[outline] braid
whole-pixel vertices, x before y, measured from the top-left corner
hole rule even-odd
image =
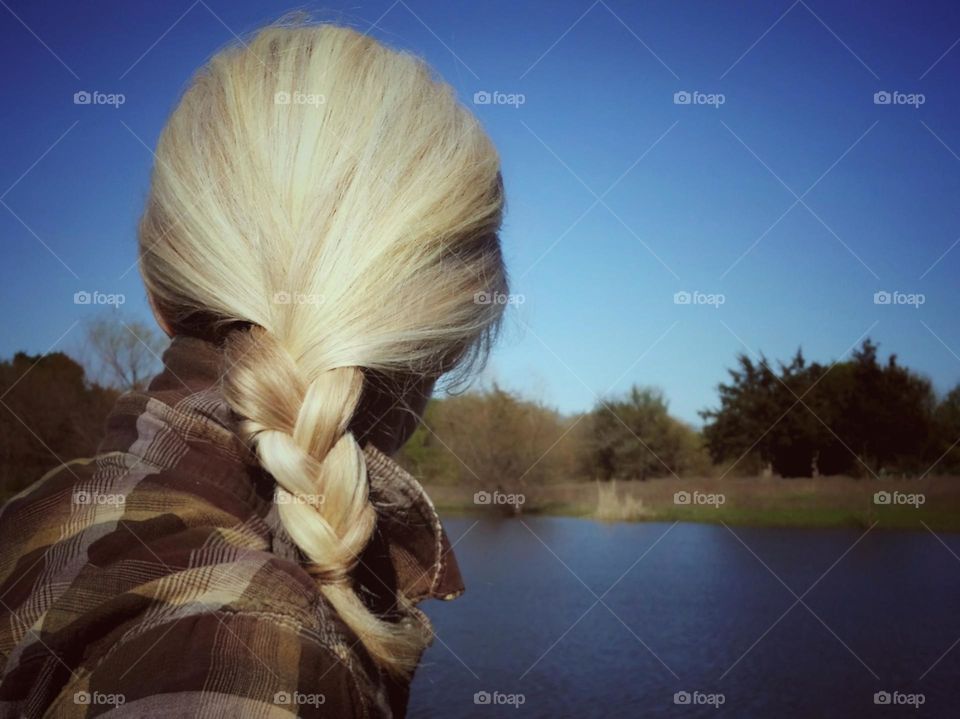
[[[322,593],[378,663],[400,675],[410,673],[429,638],[419,622],[395,623],[376,618],[364,605],[352,587],[350,574],[376,527],[376,512],[368,498],[368,486],[364,456],[348,426],[361,395],[364,374],[358,367],[331,368],[310,381],[302,376],[293,357],[269,331],[257,328],[230,336],[226,346],[226,366],[230,368],[224,377],[224,397],[242,418],[240,434],[255,446],[261,465],[277,480],[276,501],[284,528],[309,561],[307,570],[317,581]]]

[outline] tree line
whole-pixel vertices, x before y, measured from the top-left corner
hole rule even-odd
[[[858,476],[904,475],[913,477],[934,469],[943,474],[960,471],[960,384],[939,400],[929,380],[899,363],[895,354],[881,362],[877,345],[867,338],[849,360],[825,366],[817,362],[807,362],[800,349],[789,362],[778,362],[775,368],[761,355],[756,361],[741,353],[734,368],[729,371],[729,381],[719,386],[719,407],[701,412],[705,422],[703,436],[714,462],[744,461],[746,472],[765,464],[782,477],[848,474]]]
[[[116,317],[102,316],[86,324],[83,342],[75,350],[76,359],[61,351],[37,356],[18,351],[10,360],[0,361],[0,503],[20,491],[63,462],[94,455],[103,436],[106,419],[116,400],[124,390],[143,388],[158,370],[165,341],[150,325],[128,318],[119,323]]]
[[[800,350],[788,361],[771,363],[764,357],[738,356],[727,380],[718,386],[718,405],[700,412],[704,422],[699,430],[671,415],[666,397],[658,388],[639,386],[599,400],[590,411],[570,415],[496,385],[430,400],[418,429],[401,451],[398,460],[428,484],[457,484],[490,491],[529,493],[554,482],[647,480],[653,478],[775,474],[784,477],[823,475],[896,476],[960,473],[960,385],[938,399],[929,380],[900,364],[894,354],[882,362],[875,343],[866,339],[847,361],[827,364],[808,362]],[[89,326],[83,363],[59,352],[37,357],[21,353],[0,364],[0,499],[12,495],[64,460],[94,455],[109,411],[122,390],[143,387],[158,367],[163,341],[143,324],[102,322]]]

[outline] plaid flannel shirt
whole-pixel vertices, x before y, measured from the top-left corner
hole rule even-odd
[[[303,557],[282,527],[273,500],[274,483],[235,434],[235,420],[218,391],[221,356],[214,345],[195,338],[177,337],[164,357],[165,368],[146,391],[124,394],[108,420],[106,437],[96,458],[61,465],[0,509],[0,717],[162,716],[167,717],[396,717],[404,714],[410,685],[383,674],[328,604],[302,566]],[[463,591],[459,570],[436,512],[418,481],[370,444],[365,447],[371,500],[378,509],[378,527],[353,576],[370,608],[399,616],[396,597],[452,599]],[[429,621],[415,606],[408,611],[417,621]]]

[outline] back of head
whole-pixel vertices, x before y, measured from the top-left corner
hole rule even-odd
[[[497,154],[476,121],[420,61],[346,28],[321,25],[275,26],[262,30],[246,45],[221,51],[195,78],[161,135],[148,205],[140,226],[141,269],[152,300],[175,331],[206,325],[247,327],[227,334],[224,396],[243,420],[240,431],[256,448],[260,461],[276,480],[279,514],[329,601],[382,667],[400,674],[410,670],[428,638],[420,628],[374,616],[355,594],[349,574],[374,530],[377,515],[369,501],[363,455],[350,427],[370,375],[397,379],[436,377],[484,351],[498,324],[503,305],[476,300],[478,293],[505,293],[506,279],[497,236],[503,203]]]

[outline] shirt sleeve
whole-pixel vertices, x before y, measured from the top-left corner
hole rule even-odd
[[[210,612],[163,622],[123,640],[109,650],[90,673],[69,683],[56,703],[64,710],[54,716],[89,717],[105,715],[112,717],[278,717],[343,717],[347,719],[368,719],[377,716],[363,697],[352,670],[317,638],[279,618],[267,615]]]

